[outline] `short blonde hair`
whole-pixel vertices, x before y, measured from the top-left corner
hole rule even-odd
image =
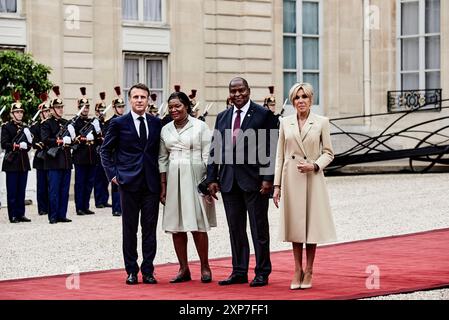
[[[293,106],[293,104],[299,90],[302,89],[303,89],[304,93],[311,99],[311,105],[313,105],[313,99],[314,91],[313,86],[309,83],[295,83],[291,88],[289,92],[289,99]]]

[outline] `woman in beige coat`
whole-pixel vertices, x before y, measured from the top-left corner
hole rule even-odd
[[[296,110],[296,114],[286,117],[281,121],[276,162],[273,199],[276,206],[281,208],[280,236],[284,242],[292,242],[295,264],[295,272],[290,289],[312,288],[312,281],[313,265],[317,244],[336,241],[336,236],[323,169],[330,164],[334,156],[330,138],[329,119],[310,112],[313,101],[313,87],[307,83],[297,83],[290,89],[289,98]],[[305,271],[303,271],[302,260],[303,244],[306,244],[306,253],[307,261]]]

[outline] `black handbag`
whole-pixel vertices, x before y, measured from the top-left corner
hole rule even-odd
[[[210,195],[210,193],[208,189],[208,185],[206,181],[206,177],[204,177],[198,185],[197,188],[200,193],[206,196]]]

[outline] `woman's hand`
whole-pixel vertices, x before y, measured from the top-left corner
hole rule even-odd
[[[161,204],[165,206],[166,202],[166,184],[161,184],[161,188],[160,199]]]
[[[309,163],[303,162],[305,163],[299,163],[297,166],[298,171],[301,173],[303,173],[314,172],[314,168],[315,170],[313,163]]]
[[[210,195],[206,195],[205,198],[206,203],[210,205],[214,204],[214,198]]]
[[[281,195],[280,194],[280,188],[279,186],[275,186],[274,189],[273,196],[273,200],[276,207],[277,208],[279,208],[279,203]]]

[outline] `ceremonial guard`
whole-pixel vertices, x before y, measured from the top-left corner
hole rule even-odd
[[[112,120],[123,115],[125,110],[125,103],[121,96],[121,88],[118,86],[114,88],[117,96],[112,102],[112,106],[114,110],[114,114],[111,118],[106,121],[105,126],[103,132],[105,136]],[[112,216],[121,216],[122,212],[120,200],[120,195],[117,184],[112,183],[111,186],[112,208]]]
[[[50,208],[49,215],[49,220],[50,224],[54,224],[58,222],[72,222],[67,217],[67,213],[72,164],[71,149],[72,142],[75,137],[75,131],[73,125],[68,121],[62,118],[64,112],[63,108],[64,106],[63,101],[60,97],[60,90],[58,86],[54,86],[53,90],[56,96],[50,103],[51,117],[42,123],[41,132],[42,140],[46,148],[44,163],[44,169],[48,171],[49,195]]]
[[[72,156],[75,169],[75,203],[77,215],[88,215],[95,213],[89,209],[90,199],[94,184],[96,165],[96,141],[101,130],[98,119],[88,119],[90,103],[86,97],[86,87],[81,87],[80,89],[82,96],[77,102],[80,115],[76,120],[74,124],[76,137],[74,144]]]
[[[96,158],[96,163],[94,183],[94,194],[95,204],[96,208],[100,208],[113,207],[108,203],[109,197],[109,189],[108,191],[109,182],[106,176],[103,166],[102,167],[99,151],[104,138],[105,133],[105,116],[108,109],[105,102],[106,96],[106,92],[100,92],[100,100],[95,106],[95,114],[100,124],[101,131],[98,135],[96,141],[96,146],[95,150]]]
[[[264,104],[263,106],[272,112],[275,116],[277,120],[277,127],[279,128],[280,121],[279,118],[280,118],[280,114],[276,114],[276,102],[274,94],[274,86],[269,86],[268,88],[270,93],[271,94],[264,99]]]
[[[149,100],[149,104],[147,109],[147,113],[148,113],[153,116],[158,117],[159,115],[159,111],[157,105],[157,95],[158,94],[154,93],[150,95],[151,100]]]
[[[32,221],[25,216],[25,196],[28,173],[30,169],[30,163],[28,153],[32,145],[32,136],[28,127],[23,123],[24,111],[20,102],[20,94],[15,91],[14,96],[15,101],[11,106],[11,110],[10,114],[11,120],[3,125],[1,129],[1,147],[5,150],[5,154],[2,167],[2,171],[6,172],[7,203],[9,219],[11,223],[26,222]]]
[[[197,90],[192,88],[191,93],[188,97],[189,97],[191,103],[192,109],[189,115],[195,118],[198,118],[199,114],[199,105],[196,100],[195,97],[196,99]]]
[[[43,93],[40,97],[42,103],[38,107],[38,113],[39,119],[35,119],[33,124],[31,125],[30,129],[33,136],[33,147],[36,151],[33,160],[33,167],[36,171],[36,190],[38,213],[40,215],[47,215],[49,212],[49,196],[48,173],[44,166],[44,162],[46,149],[42,139],[41,130],[43,122],[47,120],[50,116],[50,109],[47,103],[48,97],[47,93]]]

